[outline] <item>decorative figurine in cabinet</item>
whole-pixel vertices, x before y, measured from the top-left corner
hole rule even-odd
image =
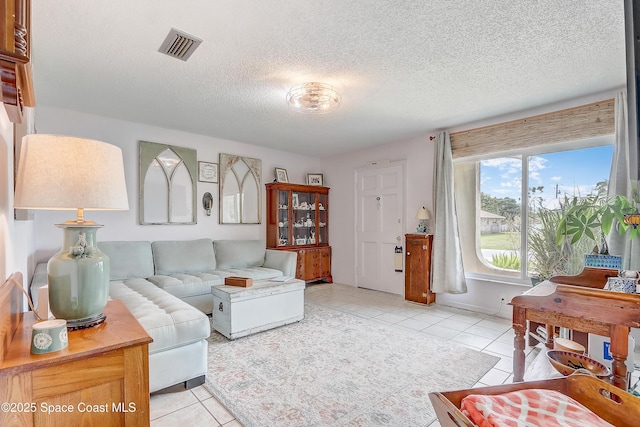
[[[430,289],[431,280],[430,275],[431,265],[432,235],[419,234],[406,234],[405,275],[405,299],[411,301],[426,304],[431,304],[435,302],[436,296]]]
[[[296,251],[298,255],[296,278],[309,282],[322,280],[332,283],[331,268],[331,247],[329,246],[328,223],[329,218],[328,187],[273,182],[266,184],[267,198],[267,248],[274,249]]]

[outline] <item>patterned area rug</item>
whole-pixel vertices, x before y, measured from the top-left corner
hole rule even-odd
[[[304,321],[231,341],[214,331],[209,339],[208,372],[205,386],[245,427],[284,426],[426,426],[437,418],[428,398],[428,392],[470,388],[497,362],[498,358],[458,345],[306,302]]]

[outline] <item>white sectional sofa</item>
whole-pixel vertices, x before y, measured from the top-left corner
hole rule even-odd
[[[268,250],[264,240],[220,240],[201,239],[189,241],[158,241],[151,243],[155,274],[146,278],[158,287],[198,308],[208,314],[212,312],[213,301],[210,287],[224,284],[224,278],[230,276],[250,277],[254,280],[263,280],[281,276],[295,276],[297,255],[292,256],[289,251]],[[114,251],[102,242],[98,247],[110,257]]]
[[[262,280],[282,276],[295,276],[297,253],[266,249],[265,240],[224,240],[199,239],[186,241],[134,241],[98,242],[98,247],[110,258],[110,298],[122,300],[153,339],[149,347],[150,392],[156,391],[183,382],[187,388],[204,383],[207,367],[207,339],[210,334],[210,318],[204,314],[211,314],[213,303],[211,287],[224,284],[224,278],[228,276],[239,276]],[[47,284],[46,262],[37,266],[30,288],[32,298],[37,305],[37,290]]]

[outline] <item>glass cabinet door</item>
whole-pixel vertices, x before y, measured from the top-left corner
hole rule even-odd
[[[318,194],[317,212],[318,218],[318,222],[317,241],[316,243],[320,244],[324,243],[328,243],[328,194]]]
[[[304,192],[293,192],[292,197],[293,216],[292,233],[292,245],[307,245],[316,243],[316,193]]]
[[[274,248],[298,251],[315,247],[329,245],[328,223],[329,215],[329,189],[325,187],[274,182],[266,184],[267,192],[267,234],[266,239],[268,248]]]
[[[284,191],[280,190],[278,194],[278,246],[285,246],[289,245],[290,236],[289,231],[289,218],[288,211],[289,213],[288,200],[288,191]]]

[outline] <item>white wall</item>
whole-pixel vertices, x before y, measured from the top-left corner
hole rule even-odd
[[[406,205],[405,232],[415,232],[418,224],[415,215],[420,207],[425,206],[432,213],[432,186],[434,143],[427,135],[356,151],[325,159],[325,180],[330,188],[330,209],[329,240],[332,247],[332,274],[335,282],[354,286],[356,281],[355,274],[355,170],[367,166],[370,162],[384,160],[406,161]],[[397,273],[398,286],[404,287],[404,273]]]
[[[442,294],[437,296],[437,301],[443,304],[471,310],[499,315],[505,317],[511,317],[511,308],[500,301],[504,297],[506,302],[530,288],[514,284],[495,281],[467,278],[468,293],[456,295],[450,294]],[[454,132],[481,127],[504,122],[551,112],[614,98],[617,91],[623,88],[612,90],[561,102],[525,111],[510,113],[502,116],[465,125],[450,129],[449,132]]]
[[[355,271],[356,256],[355,240],[355,170],[367,166],[369,162],[383,160],[406,161],[406,171],[407,175],[405,233],[415,232],[418,222],[415,218],[416,211],[423,205],[433,213],[433,173],[435,140],[430,140],[430,135],[436,136],[435,132],[411,139],[394,142],[329,158],[325,165],[325,179],[331,182],[330,203],[331,214],[330,229],[330,241],[332,248],[332,273],[334,282],[355,286],[356,282]],[[467,279],[468,293],[459,295],[445,294],[437,294],[437,302],[445,305],[507,317],[511,317],[511,310],[507,304],[513,297],[522,293],[526,289],[516,285]],[[404,273],[397,273],[397,286],[404,288]],[[499,300],[504,295],[505,303]]]
[[[334,184],[331,190],[331,209],[330,240],[333,252],[332,272],[334,281],[355,286],[355,235],[354,231],[355,209],[354,170],[364,167],[371,161],[384,160],[407,160],[407,169],[406,232],[413,232],[417,224],[415,213],[420,206],[424,205],[432,212],[432,196],[434,149],[434,141],[429,141],[429,136],[438,133],[434,131],[417,138],[399,141],[336,156],[325,160],[326,180]],[[511,317],[511,308],[506,303],[529,288],[520,285],[468,278],[467,282],[468,292],[464,294],[437,294],[437,300],[440,304],[507,317]],[[617,89],[530,110],[510,113],[505,115],[449,129],[452,132],[475,128],[573,107],[603,100],[614,98]],[[398,280],[403,280],[404,276],[399,274]]]
[[[420,136],[322,159],[311,158],[236,142],[69,111],[43,107],[38,107],[36,118],[37,133],[56,133],[98,139],[120,146],[123,150],[130,208],[129,212],[87,212],[86,217],[106,226],[98,232],[98,240],[129,240],[188,239],[206,236],[214,238],[264,238],[266,233],[265,225],[219,225],[217,217],[217,184],[198,183],[198,201],[206,190],[213,194],[215,202],[212,217],[206,217],[199,207],[198,225],[148,226],[138,225],[138,148],[137,141],[142,140],[188,147],[197,149],[199,160],[217,162],[219,152],[244,155],[263,159],[263,183],[273,180],[273,167],[286,167],[291,182],[304,183],[307,172],[324,172],[325,185],[330,186],[330,242],[333,251],[332,270],[334,282],[355,285],[355,170],[378,160],[405,161],[407,175],[405,232],[414,232],[417,224],[415,214],[419,207],[424,205],[432,212],[432,195],[434,143],[428,137],[437,131]],[[517,285],[468,278],[468,293],[459,295],[439,294],[436,300],[442,304],[510,317],[510,308],[500,301],[503,296],[506,302],[527,289]],[[73,212],[57,212],[37,211],[35,225],[37,260],[43,260],[59,249],[62,234],[53,224],[72,218]],[[615,90],[522,112],[516,112],[503,116],[450,129],[450,133],[571,107],[614,97]],[[405,276],[399,272],[397,280],[402,283]],[[266,220],[263,195],[263,222]],[[16,245],[8,245],[9,251]]]
[[[34,266],[34,262],[31,256],[33,249],[31,245],[32,239],[32,221],[15,221],[13,211],[14,181],[13,177],[14,163],[14,147],[13,138],[14,126],[9,120],[4,107],[0,105],[0,281],[4,281],[13,272],[22,272],[25,285],[29,281]]]
[[[162,240],[180,239],[185,240],[206,237],[217,239],[257,239],[266,237],[266,208],[265,191],[262,191],[262,224],[239,225],[222,225],[218,223],[218,184],[197,182],[197,225],[138,225],[138,172],[139,166],[138,141],[142,140],[197,149],[197,160],[218,163],[218,153],[236,154],[262,159],[263,184],[274,180],[274,167],[287,168],[289,181],[295,183],[305,183],[307,172],[323,172],[322,163],[319,159],[246,144],[168,129],[65,110],[38,106],[35,119],[36,132],[84,137],[103,141],[119,146],[123,153],[130,211],[85,211],[85,217],[105,226],[97,234],[98,241],[117,240]],[[75,217],[75,211],[35,211],[36,256],[39,261],[46,260],[59,249],[62,242],[62,231],[53,225]],[[211,216],[205,216],[201,201],[204,192],[210,192],[215,200]]]

